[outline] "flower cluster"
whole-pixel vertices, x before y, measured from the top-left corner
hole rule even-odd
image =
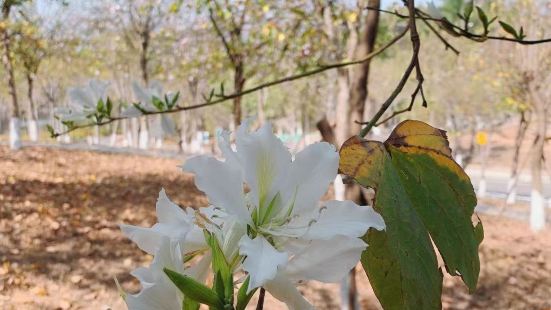
[[[126,295],[125,299],[130,309],[181,309],[188,298],[200,303],[213,303],[233,310],[233,275],[244,275],[234,282],[244,282],[238,296],[237,304],[251,296],[260,286],[292,309],[310,309],[310,305],[295,287],[298,282],[308,280],[338,282],[356,265],[367,244],[360,238],[372,227],[379,230],[385,229],[383,219],[370,207],[357,205],[350,201],[329,201],[318,203],[337,174],[339,157],[334,147],[327,143],[316,143],[307,147],[293,157],[285,146],[273,133],[270,125],[266,125],[254,132],[250,132],[246,122],[235,132],[235,150],[231,145],[229,132],[224,132],[220,138],[219,147],[225,159],[221,161],[212,157],[200,156],[189,159],[182,167],[185,171],[194,173],[196,186],[208,196],[210,207],[194,210],[183,210],[175,204],[161,191],[157,204],[158,223],[149,228],[121,225],[122,231],[144,251],[155,256],[149,268],[137,268],[132,274],[142,283],[142,289],[137,295]],[[227,280],[225,288],[220,289],[221,260],[231,274],[229,297]],[[213,288],[203,292],[205,283],[213,283]],[[180,282],[167,275],[181,274]],[[206,280],[211,272],[215,277],[214,282]]]

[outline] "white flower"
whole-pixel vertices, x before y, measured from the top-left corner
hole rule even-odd
[[[205,240],[204,229],[207,228],[214,233],[226,257],[238,257],[237,243],[244,233],[232,218],[226,218],[225,214],[211,207],[192,211],[182,209],[168,198],[163,188],[160,192],[156,205],[156,211],[158,222],[151,227],[142,227],[123,224],[120,225],[121,231],[144,251],[154,256],[152,264],[147,268],[139,268],[131,272],[142,284],[142,290],[137,295],[126,295],[125,300],[129,309],[181,309],[183,295],[164,273],[163,268],[168,268],[172,270],[189,276],[200,282],[205,282],[211,263],[211,251]],[[194,263],[184,269],[184,262],[189,260]]]
[[[149,254],[154,255],[161,245],[161,241],[164,237],[168,237],[171,242],[180,244],[181,249],[185,250],[184,254],[202,249],[206,250],[207,248],[202,229],[194,225],[195,217],[195,213],[184,210],[169,200],[163,188],[160,192],[156,205],[156,211],[158,219],[158,223],[149,228],[122,224],[120,226],[122,232],[130,239],[138,245],[138,247]]]
[[[140,107],[144,110],[150,112],[157,111],[157,108],[152,103],[154,96],[161,100],[164,100],[163,87],[159,81],[154,81],[150,83],[149,87],[141,87],[139,83],[135,82],[132,83],[135,98],[139,103]],[[152,130],[152,135],[156,137],[161,137],[165,134],[175,134],[174,125],[171,118],[162,114],[152,119],[150,126]],[[143,113],[133,105],[129,105],[126,109],[122,111],[121,116],[126,117],[134,117],[141,116]],[[174,98],[175,94],[171,93],[166,94],[169,101]]]
[[[336,201],[325,202],[322,208],[318,208],[318,202],[336,176],[339,158],[334,146],[327,143],[317,143],[309,146],[295,156],[294,161],[288,150],[273,133],[269,124],[250,134],[246,123],[236,131],[236,151],[231,148],[228,132],[224,133],[220,142],[220,148],[226,160],[223,162],[211,157],[203,156],[194,157],[186,162],[183,169],[195,173],[196,186],[204,192],[213,206],[222,209],[242,227],[247,227],[239,241],[239,253],[244,257],[243,268],[250,276],[249,290],[262,286],[275,297],[285,302],[292,309],[306,309],[310,306],[293,284],[301,280],[315,280],[327,282],[338,282],[359,260],[361,253],[367,246],[359,237],[363,236],[370,227],[381,229],[385,227],[382,218],[369,207],[360,207],[349,201],[342,202]],[[248,193],[244,194],[244,183],[251,189]]]
[[[69,90],[70,104],[66,107],[56,108],[55,113],[61,121],[83,122],[87,121],[88,116],[92,115],[96,112],[97,104],[100,99],[105,102],[107,99],[107,89],[109,84],[106,82],[94,80],[90,80],[87,86],[81,87],[76,87]]]
[[[142,286],[141,292],[134,294],[127,294],[124,298],[129,310],[148,310],[152,309],[167,310],[181,309],[184,296],[180,291],[164,273],[163,268],[168,268],[172,270],[191,277],[201,282],[205,281],[207,275],[210,262],[210,258],[208,255],[202,258],[196,265],[186,268],[184,266],[182,252],[185,252],[178,243],[172,243],[168,237],[162,237],[159,241],[158,247],[153,260],[148,268],[142,267],[135,269],[131,274],[139,280]]]

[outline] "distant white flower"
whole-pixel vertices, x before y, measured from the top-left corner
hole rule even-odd
[[[97,104],[100,99],[105,102],[107,99],[107,89],[109,84],[110,83],[96,80],[90,80],[87,86],[81,87],[76,87],[69,90],[69,95],[70,101],[68,105],[69,106],[56,108],[54,112],[57,117],[62,121],[69,121],[79,123],[88,121],[88,117],[96,113]]]
[[[135,98],[138,102],[141,108],[146,111],[151,112],[157,111],[157,108],[152,103],[154,97],[164,101],[164,96],[162,84],[158,81],[154,81],[150,83],[149,87],[143,87],[137,82],[133,82],[132,86]],[[166,115],[158,115],[158,117],[152,119],[150,126],[152,130],[152,136],[161,137],[165,134],[173,134],[175,133],[173,121]],[[134,117],[141,116],[143,113],[132,104],[122,111],[121,115],[124,117]],[[172,93],[165,94],[170,101],[176,95]]]
[[[333,145],[326,143],[317,143],[307,147],[293,158],[289,151],[273,133],[269,124],[250,134],[246,123],[236,131],[236,152],[232,148],[229,141],[229,133],[224,133],[219,146],[225,158],[224,163],[212,157],[200,156],[192,158],[184,164],[183,169],[195,173],[195,183],[207,196],[211,204],[227,213],[235,222],[234,227],[240,227],[239,253],[244,257],[243,268],[250,276],[249,290],[262,286],[292,309],[307,309],[311,306],[296,289],[295,283],[301,280],[315,280],[327,282],[339,282],[359,260],[361,253],[367,246],[359,237],[363,236],[369,228],[384,229],[383,218],[369,207],[356,205],[352,202],[328,201],[320,209],[317,204],[337,174],[339,156]],[[251,190],[244,194],[244,183]]]

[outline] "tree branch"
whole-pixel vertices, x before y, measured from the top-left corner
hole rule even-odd
[[[260,291],[257,305],[256,310],[263,310],[265,295],[265,290],[262,286],[260,290]]]
[[[357,60],[341,62],[323,66],[309,71],[294,75],[289,76],[269,82],[263,83],[240,92],[227,95],[221,94],[215,94],[200,104],[185,106],[177,106],[170,110],[156,111],[143,111],[141,115],[147,115],[166,114],[202,108],[218,104],[232,99],[238,97],[253,93],[262,89],[289,82],[311,76],[326,71],[343,67],[359,64],[367,61],[375,57],[380,54],[400,40],[405,35],[409,29],[407,26],[402,32],[397,35],[383,46],[362,58]],[[57,137],[69,133],[78,129],[109,124],[115,121],[131,118],[127,116],[122,116],[118,117],[113,117],[101,122],[79,125],[62,132],[53,134],[52,137]],[[218,99],[211,100],[214,95]]]
[[[221,29],[218,25],[214,16],[214,13],[212,9],[213,8],[209,8],[209,17],[213,26],[214,27],[216,32],[220,38],[223,44],[227,54],[230,59],[233,66],[235,67],[236,65],[236,60],[234,56],[233,51]]]
[[[529,45],[547,43],[551,43],[551,38],[536,40],[519,40],[519,39],[500,36],[483,35],[470,32],[452,23],[445,18],[437,18],[419,9],[415,9],[416,19],[420,19],[427,22],[430,21],[436,22],[439,26],[447,32],[452,32],[451,35],[459,37],[464,37],[476,42],[483,42],[486,40],[493,40],[513,42],[524,45]],[[408,19],[409,15],[402,14],[396,11],[392,11],[371,7],[364,7],[368,10],[377,10],[383,13],[386,13],[404,19]]]
[[[446,49],[450,49],[457,55],[461,54],[460,53],[457,49],[450,44],[428,21],[422,18],[421,19],[424,23],[440,40],[445,46]],[[419,16],[419,14],[416,15]]]
[[[423,91],[422,86],[424,79],[420,68],[418,56],[420,48],[420,44],[419,35],[416,28],[415,7],[414,0],[409,0],[405,3],[410,13],[408,28],[410,31],[410,36],[413,49],[413,53],[410,62],[397,86],[386,101],[382,105],[378,111],[362,130],[360,131],[359,136],[364,137],[375,125],[401,92],[407,81],[414,69],[416,69],[417,80],[418,82],[416,90],[413,92],[410,105],[412,105],[418,93],[420,92],[423,99],[423,106],[426,106],[426,102]]]

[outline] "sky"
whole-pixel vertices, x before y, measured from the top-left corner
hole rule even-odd
[[[42,12],[48,9],[48,5],[49,6],[53,5],[51,0],[39,0],[37,1],[36,1],[39,12]],[[401,3],[401,0],[382,0],[382,7],[384,8],[396,3]],[[442,1],[440,0],[417,0],[415,4],[424,4],[432,1],[437,4]],[[83,0],[72,0],[71,3],[77,3]]]

